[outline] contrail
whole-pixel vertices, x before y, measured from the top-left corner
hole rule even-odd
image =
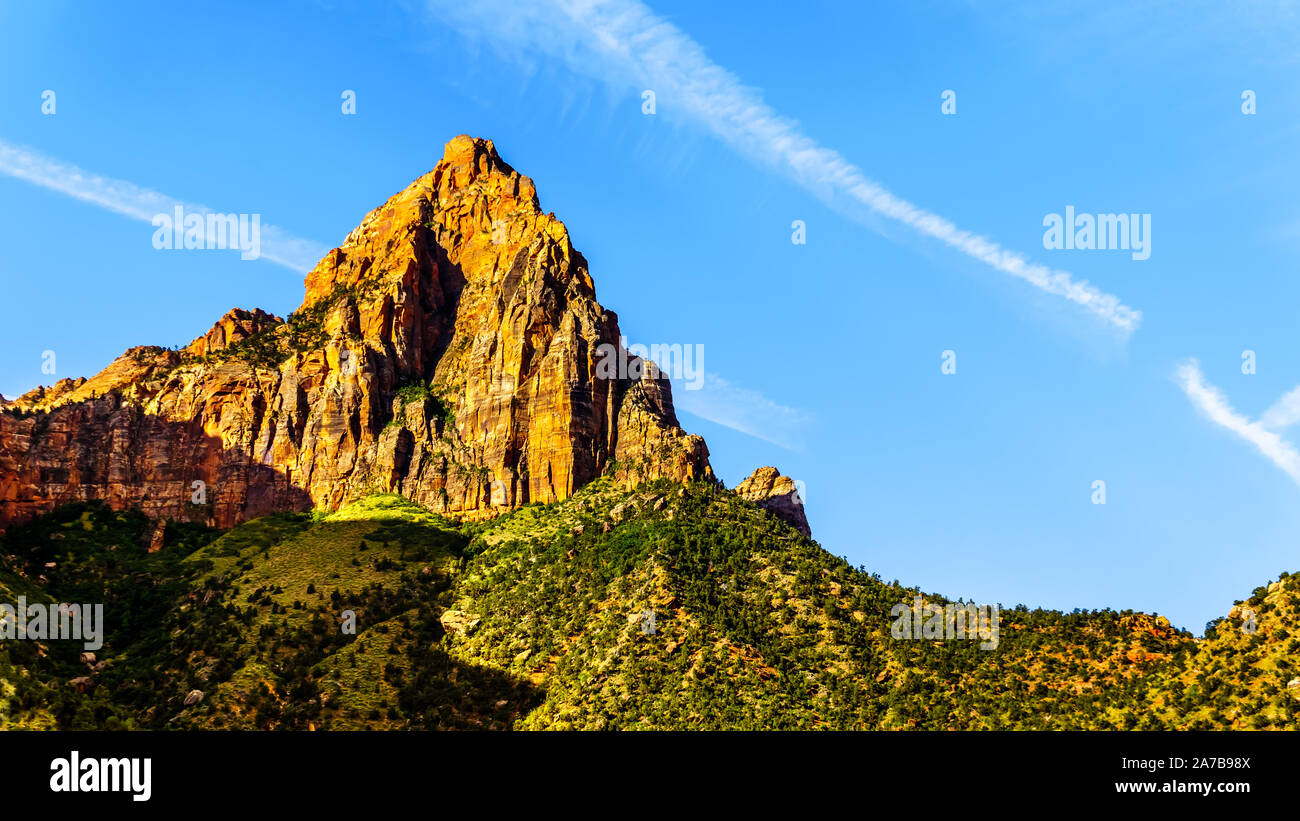
[[[1205,381],[1198,360],[1188,359],[1179,365],[1177,371],[1178,382],[1190,400],[1210,420],[1234,433],[1255,447],[1296,482],[1300,485],[1300,455],[1292,444],[1267,427],[1262,420],[1253,422],[1235,410],[1220,390]]]
[[[132,219],[150,223],[157,214],[172,214],[177,207],[183,208],[186,213],[211,214],[213,210],[201,205],[185,202],[126,181],[104,177],[40,154],[32,150],[0,141],[0,173],[49,189],[114,212]],[[261,229],[261,256],[267,260],[301,273],[309,271],[329,249],[319,243],[295,237],[274,225],[262,224]]]
[[[1259,422],[1263,427],[1273,430],[1280,430],[1300,422],[1300,387],[1296,387],[1286,394],[1260,416]]]
[[[429,7],[442,18],[495,44],[508,42],[512,55],[540,51],[562,59],[576,71],[621,87],[654,90],[659,100],[670,100],[673,110],[684,113],[730,146],[757,161],[773,165],[816,196],[843,210],[842,199],[904,224],[1002,272],[1021,279],[1043,291],[1070,300],[1127,335],[1139,326],[1142,313],[1067,272],[1037,264],[983,236],[959,228],[948,220],[892,194],[835,151],[821,146],[762,100],[761,92],[743,85],[736,76],[710,60],[698,43],[637,0],[480,0],[470,3],[448,0],[429,0]],[[848,214],[861,222],[863,214]]]

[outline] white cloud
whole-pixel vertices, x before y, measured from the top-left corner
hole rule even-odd
[[[637,0],[480,0],[471,4],[450,0],[429,0],[430,8],[463,29],[479,35],[511,57],[540,51],[562,59],[575,70],[628,90],[654,89],[660,110],[681,112],[751,159],[776,167],[819,198],[869,224],[861,209],[896,220],[1002,272],[1021,279],[1044,292],[1068,299],[1126,335],[1139,327],[1142,313],[1066,272],[1037,264],[989,239],[970,232],[887,191],[835,151],[821,146],[802,132],[797,122],[782,116],[763,101],[760,91],[744,86],[737,77],[710,60],[699,44]]]
[[[674,405],[676,409],[790,450],[801,450],[806,429],[813,419],[806,411],[781,405],[752,390],[735,385],[715,375],[706,375],[702,389],[696,390],[675,390],[673,394]]]
[[[178,205],[188,213],[210,214],[213,210],[204,206],[185,202],[126,181],[104,177],[40,154],[32,150],[0,141],[0,173],[43,187],[139,221],[151,222],[156,214],[172,214]],[[315,242],[295,237],[273,225],[261,224],[261,257],[301,273],[309,271],[329,249]]]
[[[1287,441],[1264,425],[1262,420],[1253,422],[1232,408],[1225,395],[1215,387],[1206,382],[1196,359],[1189,359],[1179,365],[1177,375],[1180,385],[1188,397],[1210,420],[1236,434],[1254,446],[1300,485],[1300,453]]]

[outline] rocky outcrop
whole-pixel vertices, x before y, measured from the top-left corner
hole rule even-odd
[[[682,481],[713,478],[704,441],[681,430],[675,417],[669,384],[649,363],[630,376],[602,376],[601,357],[619,350],[618,316],[599,305],[585,258],[571,245],[565,225],[540,209],[533,182],[502,161],[491,142],[461,136],[450,141],[438,166],[376,209],[308,274],[303,306],[284,320],[259,311],[234,310],[183,349],[134,348],[91,379],[67,380],[28,393],[0,411],[0,528],[74,500],[99,499],[158,517],[204,521],[223,527],[273,511],[337,506],[374,490],[397,492],[439,512],[476,518],[525,503],[558,501],[606,471],[628,484],[660,478]]]
[[[446,610],[440,616],[440,623],[446,632],[455,635],[470,635],[481,622],[480,616],[456,610]]]
[[[737,486],[735,490],[738,495],[766,509],[793,526],[806,537],[811,537],[811,532],[805,515],[803,503],[794,481],[789,477],[780,474],[776,468],[768,466],[759,468]]]
[[[192,357],[201,357],[217,353],[272,328],[283,321],[279,318],[268,314],[259,309],[251,311],[240,309],[233,309],[220,319],[214,327],[205,335],[196,339],[185,348],[185,354]]]

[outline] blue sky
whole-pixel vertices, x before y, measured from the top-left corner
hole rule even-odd
[[[224,212],[253,213],[313,247],[332,248],[372,208],[435,164],[447,139],[462,132],[493,139],[504,159],[536,180],[543,207],[561,217],[590,263],[601,303],[617,311],[630,342],[703,345],[709,382],[699,393],[676,389],[683,426],[707,437],[716,471],[730,486],[764,463],[803,481],[813,533],[826,548],[885,576],[941,593],[1008,605],[1156,610],[1195,631],[1282,570],[1300,570],[1300,465],[1289,402],[1258,418],[1300,382],[1297,155],[1300,132],[1300,11],[1288,3],[1147,3],[1105,10],[1095,3],[686,3],[433,3],[227,3],[213,8],[137,2],[124,9],[64,2],[0,5],[0,281],[0,391],[8,397],[62,376],[92,375],[132,344],[184,345],[234,305],[288,313],[302,300],[302,272],[266,259],[242,262],[235,252],[174,253],[152,248],[153,226],[126,213],[152,191]],[[1045,250],[1043,218],[1065,211],[1150,214],[1151,258],[1135,261],[1126,250]],[[1141,313],[1130,325],[979,258],[957,232],[983,236],[1003,249]],[[931,216],[923,225],[890,215],[882,190]],[[58,376],[41,374],[43,351],[56,351]],[[356,115],[341,114],[341,92],[356,91]],[[956,352],[957,373],[941,374],[942,351]],[[792,221],[805,221],[807,244],[791,243]],[[1245,349],[1256,351],[1257,373],[1241,373]],[[656,90],[656,113],[642,113],[643,90]],[[943,91],[956,92],[956,114],[941,112]],[[1094,480],[1106,482],[1106,504],[1092,504]],[[55,91],[55,114],[41,113],[44,90]],[[1244,90],[1255,92],[1256,114],[1242,113]]]

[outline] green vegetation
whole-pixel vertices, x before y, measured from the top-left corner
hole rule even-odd
[[[1258,587],[1247,601],[1237,603],[1240,609],[1236,617],[1216,620],[1207,626],[1205,638],[1190,650],[1177,675],[1167,677],[1149,690],[1145,698],[1160,723],[1195,729],[1229,728],[1238,729],[1295,728],[1300,707],[1300,639],[1295,630],[1300,617],[1300,577],[1286,573],[1270,588]],[[1254,614],[1253,622],[1246,619],[1246,613]]]
[[[395,392],[395,414],[386,427],[400,427],[406,424],[405,412],[408,405],[419,402],[424,403],[428,417],[437,421],[437,430],[439,435],[446,436],[448,432],[455,430],[455,411],[453,403],[448,397],[446,391],[435,385],[422,381],[401,384]]]
[[[192,587],[193,577],[183,565],[185,557],[219,534],[206,528],[186,523],[170,523],[163,548],[154,554],[147,553],[147,537],[152,529],[148,518],[136,512],[115,512],[100,503],[79,503],[66,506],[25,526],[14,528],[0,544],[0,602],[13,604],[19,594],[32,601],[104,605],[105,643],[97,657],[113,659],[96,677],[111,685],[80,694],[66,682],[89,673],[88,666],[78,660],[84,646],[76,641],[5,641],[0,644],[0,692],[10,692],[8,705],[0,708],[0,725],[119,729],[140,726],[134,712],[148,708],[152,695],[133,681],[149,675],[151,651],[166,643],[157,626]],[[138,648],[139,654],[120,658],[114,650],[129,646]]]
[[[560,504],[529,505],[487,522],[457,525],[392,494],[375,494],[332,513],[275,514],[222,533],[170,523],[164,549],[151,555],[143,548],[148,521],[96,505],[72,505],[10,533],[0,544],[0,600],[106,601],[109,631],[99,672],[78,661],[79,643],[4,642],[0,647],[0,727],[696,729],[736,728],[973,729],[1295,728],[1299,693],[1293,626],[1300,611],[1300,578],[1287,576],[1241,603],[1259,622],[1256,633],[1242,632],[1242,614],[1214,623],[1202,641],[1142,613],[1002,608],[998,648],[983,651],[976,640],[901,640],[891,637],[891,608],[923,594],[845,563],[734,494],[710,484],[651,483],[629,492],[602,478]],[[432,388],[415,384],[398,389],[404,403],[433,399]],[[82,694],[68,681],[89,674],[95,686]],[[184,704],[193,689],[204,693],[198,703]]]

